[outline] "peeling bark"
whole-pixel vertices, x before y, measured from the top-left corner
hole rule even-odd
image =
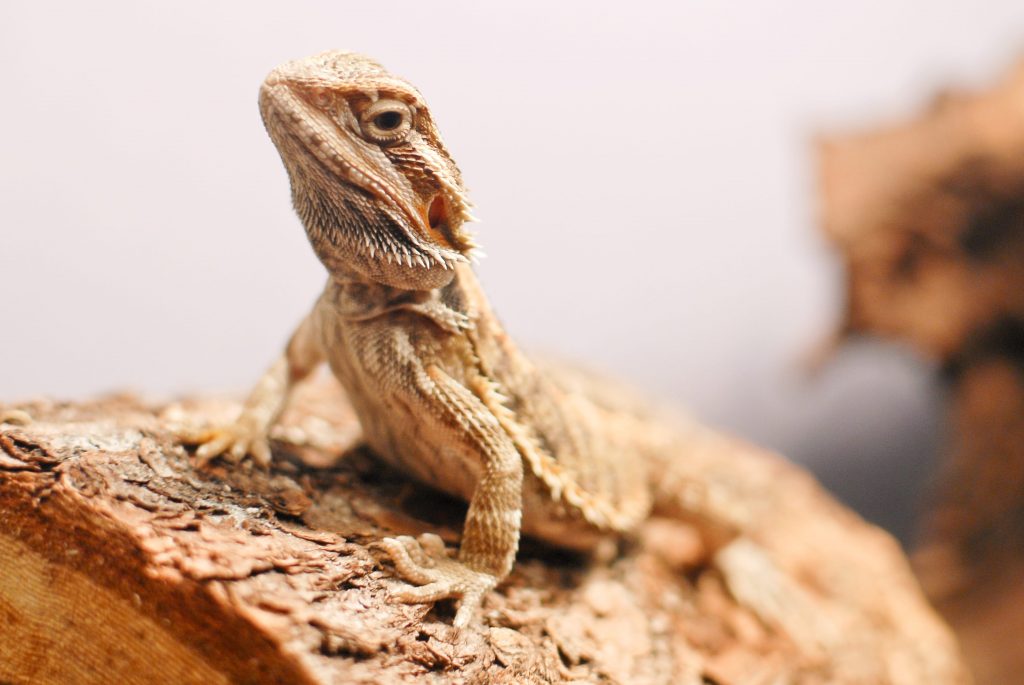
[[[483,627],[462,631],[451,628],[452,606],[403,605],[389,600],[390,573],[373,546],[383,535],[434,532],[456,543],[466,506],[415,485],[380,464],[358,444],[356,421],[332,384],[323,380],[300,393],[277,437],[314,436],[304,447],[278,440],[271,472],[218,464],[198,472],[167,430],[167,417],[127,396],[79,404],[37,403],[21,407],[32,419],[8,411],[0,430],[0,682],[27,683],[277,682],[286,683],[554,683],[569,682],[648,683],[967,683],[952,638],[921,597],[901,554],[889,538],[843,509],[815,487],[807,489],[808,515],[834,518],[844,532],[830,544],[862,552],[863,569],[850,575],[862,584],[841,614],[811,605],[808,623],[795,614],[789,629],[765,623],[734,600],[720,572],[709,566],[697,532],[680,522],[652,519],[637,538],[602,561],[584,559],[526,540],[511,578],[485,600]],[[778,472],[779,461],[750,447],[735,460],[745,470]],[[230,415],[238,406],[228,401],[187,401],[186,409],[208,416]],[[836,635],[799,635],[799,626],[821,626],[826,619]]]

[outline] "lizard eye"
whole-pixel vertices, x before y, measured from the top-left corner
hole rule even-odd
[[[413,115],[411,108],[403,102],[396,100],[378,100],[365,110],[360,118],[361,128],[365,137],[371,141],[383,145],[390,145],[400,142],[405,139],[412,127]]]

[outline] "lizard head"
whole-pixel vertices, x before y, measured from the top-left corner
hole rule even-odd
[[[353,274],[398,288],[427,289],[442,286],[452,278],[455,264],[466,260],[474,245],[462,225],[472,219],[460,173],[443,143],[419,91],[372,60],[353,53],[333,51],[286,63],[271,71],[261,87],[259,101],[263,121],[289,172],[295,208],[321,261],[333,273]]]

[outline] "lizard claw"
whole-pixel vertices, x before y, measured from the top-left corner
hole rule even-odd
[[[218,456],[222,456],[231,463],[238,463],[249,455],[255,464],[262,468],[268,467],[272,459],[272,454],[266,430],[243,414],[235,423],[221,426],[191,427],[182,427],[176,431],[180,440],[187,444],[199,445],[195,454],[197,467],[203,467]]]
[[[481,604],[483,595],[497,584],[497,580],[493,575],[475,570],[463,563],[448,556],[441,538],[432,534],[423,534],[418,539],[407,536],[383,539],[380,544],[393,562],[399,576],[413,585],[391,591],[394,597],[400,601],[407,603],[426,603],[451,598],[460,598],[461,602],[453,623],[454,627],[464,627],[470,623]]]

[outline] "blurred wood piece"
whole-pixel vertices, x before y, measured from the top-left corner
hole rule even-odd
[[[922,540],[914,562],[926,590],[957,631],[979,682],[1017,684],[1024,672],[1024,656],[1019,637],[1024,631],[1024,398],[1024,62],[987,93],[948,92],[942,95],[917,119],[895,126],[822,140],[820,147],[824,229],[840,250],[847,267],[847,304],[842,332],[847,335],[870,333],[905,341],[937,363],[949,385],[951,438],[946,461],[931,510],[922,523]]]
[[[359,447],[355,420],[333,384],[324,380],[309,387],[285,418],[282,435],[309,435],[316,446],[279,445],[270,474],[244,467],[194,471],[188,454],[168,436],[167,421],[136,400],[122,396],[78,404],[38,403],[23,407],[34,419],[6,411],[13,423],[0,425],[0,682],[27,683],[175,682],[390,683],[402,682],[533,683],[585,682],[706,684],[797,683],[967,683],[952,636],[925,602],[896,544],[837,504],[799,470],[758,449],[723,440],[719,463],[756,482],[768,478],[789,494],[789,505],[803,507],[807,524],[833,531],[821,542],[794,522],[790,546],[813,545],[812,559],[853,559],[843,578],[845,604],[811,586],[809,605],[777,608],[785,620],[770,626],[737,604],[708,562],[699,535],[679,522],[652,520],[622,553],[594,563],[526,541],[512,577],[485,601],[484,628],[459,632],[451,627],[451,606],[400,605],[389,600],[390,572],[381,566],[373,544],[386,534],[434,531],[453,542],[461,526],[465,506],[418,487],[380,465]],[[192,401],[185,408],[213,417],[238,410],[232,402]],[[799,569],[782,568],[786,582],[807,584]]]

